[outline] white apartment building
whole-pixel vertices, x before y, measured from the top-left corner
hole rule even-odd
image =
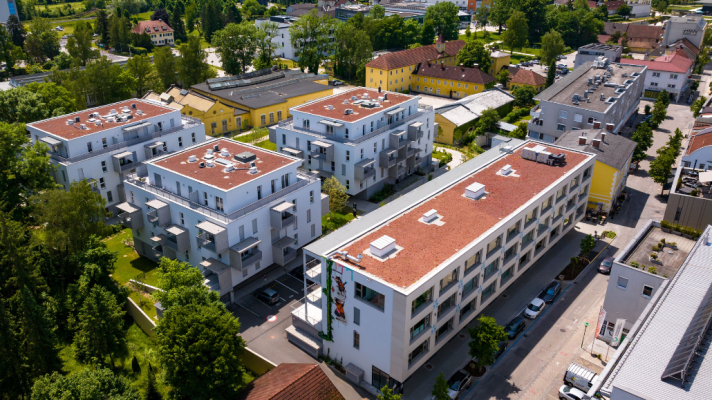
[[[666,90],[669,94],[670,98],[673,102],[678,102],[686,99],[680,97],[686,93],[689,85],[688,80],[689,76],[693,73],[695,62],[680,53],[676,52],[672,54],[660,56],[652,60],[621,59],[621,64],[643,66],[647,67],[647,71],[642,98],[654,100],[662,90]]]
[[[384,183],[396,183],[405,177],[428,167],[430,163],[434,137],[439,127],[434,121],[434,112],[431,106],[419,105],[420,97],[390,92],[383,92],[370,88],[357,88],[338,94],[322,98],[290,109],[292,117],[270,128],[270,141],[277,144],[278,151],[304,159],[303,169],[317,172],[323,180],[335,175],[346,188],[348,194],[368,198],[383,187]]]
[[[707,22],[702,16],[692,15],[683,16],[673,17],[668,20],[665,25],[663,40],[663,45],[670,45],[682,39],[687,39],[695,46],[699,49],[701,49],[705,34]]]
[[[50,162],[58,166],[53,177],[68,190],[72,182],[85,179],[92,183],[94,190],[103,196],[110,211],[115,212],[115,206],[125,200],[122,186],[126,175],[141,170],[145,161],[167,152],[173,152],[205,141],[205,130],[202,121],[182,114],[178,110],[140,99],[133,99],[27,124],[32,142],[40,141],[50,147]]]
[[[287,329],[288,336],[318,336],[330,340],[312,339],[321,346],[321,352],[343,361],[349,378],[358,382],[364,380],[379,389],[385,385],[396,389],[549,249],[584,216],[596,155],[530,141],[512,139],[355,221],[304,249],[305,274],[325,288],[324,299],[315,296],[293,313],[293,326]],[[565,166],[548,164],[556,158],[566,160]]]
[[[295,259],[297,249],[321,236],[321,215],[328,210],[328,196],[321,197],[319,179],[297,171],[302,160],[227,139],[217,139],[173,153],[161,156],[147,163],[145,175],[136,174],[129,176],[125,184],[126,201],[117,207],[123,212],[118,217],[133,230],[134,247],[138,253],[156,259],[163,257],[188,262],[202,271],[208,279],[212,288],[220,292],[223,301],[232,301],[233,288],[273,264],[283,266]]]
[[[600,128],[617,133],[623,125],[637,110],[644,87],[644,82],[647,68],[643,66],[612,63],[607,59],[600,57],[595,61],[585,63],[534,97],[539,103],[531,112],[532,118],[528,124],[529,136],[534,139],[549,142],[553,142],[565,132],[570,130]]]

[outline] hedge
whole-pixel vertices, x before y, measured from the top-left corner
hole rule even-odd
[[[144,55],[148,53],[147,49],[142,47],[137,47],[131,46],[130,48],[132,53],[133,53],[136,55]]]
[[[661,227],[666,229],[670,229],[674,231],[680,232],[694,237],[695,241],[702,235],[702,231],[672,223],[669,222],[662,219],[661,223]]]

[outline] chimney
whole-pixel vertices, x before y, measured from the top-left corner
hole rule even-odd
[[[474,69],[478,69],[479,67],[479,65],[477,64],[473,64],[472,68]]]
[[[602,142],[598,139],[593,139],[592,142],[593,146],[597,149],[600,149],[600,142]]]
[[[614,124],[608,123],[606,125],[606,130],[610,131],[608,132],[613,132],[614,128]]]
[[[581,135],[578,139],[578,144],[581,145],[585,145],[586,143],[586,137],[582,136]]]
[[[431,65],[431,61],[429,58],[427,61],[427,66],[430,67]]]
[[[464,64],[461,63],[460,65],[461,71],[464,71]]]
[[[607,133],[603,132],[601,134],[601,140],[604,144],[605,142],[606,134]]]
[[[441,70],[445,70],[445,65],[443,64],[441,64]]]
[[[594,129],[599,129],[601,126],[601,122],[599,121],[594,121],[593,126]]]

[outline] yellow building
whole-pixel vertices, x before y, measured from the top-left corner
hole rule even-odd
[[[511,62],[510,54],[497,50],[493,50],[490,55],[491,60],[491,64],[489,72],[490,75],[495,76],[502,69],[509,66]]]
[[[419,65],[414,72],[410,89],[412,93],[425,93],[452,98],[462,98],[485,91],[493,86],[495,81],[493,77],[478,68],[468,68],[427,62]]]
[[[328,85],[328,77],[323,75],[305,74],[298,70],[277,70],[265,69],[242,75],[217,78],[193,85],[191,89],[195,92],[246,113],[241,116],[244,130],[250,127],[262,127],[272,125],[290,116],[289,108],[333,94],[333,88]]]
[[[519,87],[530,86],[538,93],[542,91],[546,88],[546,77],[527,69],[514,67],[509,67],[510,76],[510,80],[507,87],[512,91]]]
[[[150,100],[159,101],[167,106],[181,111],[181,114],[191,116],[199,119],[204,123],[206,135],[216,136],[245,129],[249,126],[248,114],[246,111],[227,105],[198,93],[178,88],[172,85],[166,92],[160,95],[150,90],[143,98]]]
[[[502,118],[512,110],[512,104],[515,99],[511,94],[497,88],[495,88],[465,98],[458,101],[435,109],[435,122],[439,124],[439,131],[435,139],[436,142],[448,144],[452,144],[460,139],[468,130],[472,129],[482,112],[488,108],[494,108]]]
[[[588,208],[593,208],[605,212],[609,212],[626,185],[629,170],[636,143],[622,136],[613,134],[598,128],[596,129],[568,131],[558,138],[555,144],[596,154],[596,160],[590,186]],[[585,177],[582,183],[586,183]]]

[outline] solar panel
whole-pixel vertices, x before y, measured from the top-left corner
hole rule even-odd
[[[237,76],[230,77],[230,80],[225,80],[218,82],[212,82],[208,81],[208,86],[210,90],[223,89],[253,85],[272,80],[279,79],[285,77],[284,72],[280,71],[273,74],[265,75],[262,74],[258,75],[253,75],[247,78],[243,78],[248,74],[239,75],[244,79],[237,79]],[[254,74],[259,72],[266,71],[271,72],[271,70],[268,69],[264,70],[260,70],[249,74]]]
[[[705,334],[709,330],[712,319],[712,285],[707,291],[678,345],[663,373],[661,379],[671,378],[678,379],[684,384],[690,365]]]

